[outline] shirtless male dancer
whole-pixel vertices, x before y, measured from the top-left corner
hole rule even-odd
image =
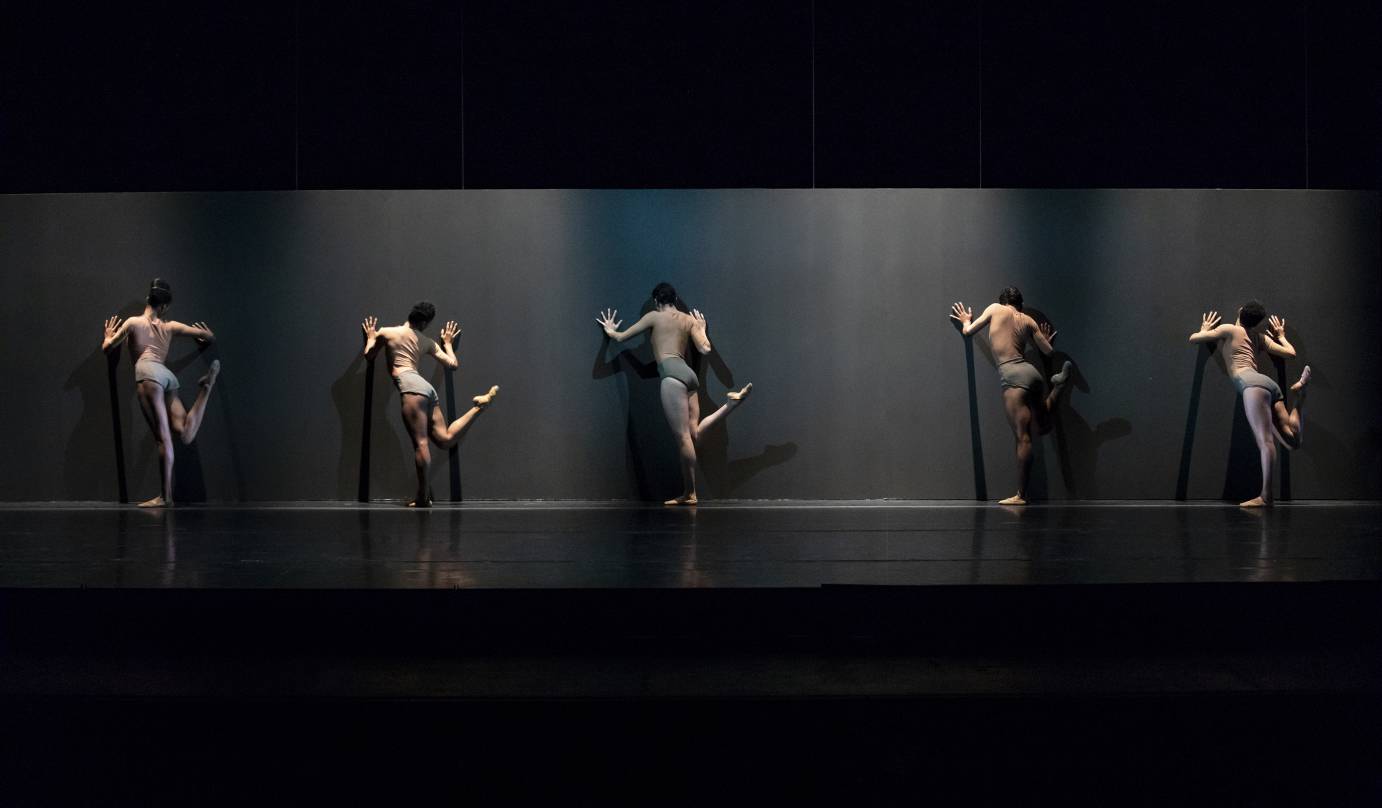
[[[203,321],[188,325],[164,318],[172,300],[170,285],[161,279],[151,281],[143,313],[123,320],[113,316],[105,322],[102,351],[114,351],[127,337],[134,364],[137,396],[144,416],[152,431],[157,445],[161,475],[161,495],[140,503],[140,507],[173,507],[172,475],[174,460],[172,436],[176,435],[185,446],[194,441],[204,417],[210,393],[220,371],[220,360],[212,360],[207,374],[198,381],[200,389],[191,410],[185,409],[177,393],[180,387],[177,377],[165,364],[171,339],[176,336],[192,337],[202,344],[214,342],[214,334]]]
[[[1016,454],[1018,469],[1018,492],[1013,496],[999,502],[1004,505],[1024,505],[1033,453],[1033,426],[1043,435],[1051,428],[1050,415],[1057,403],[1063,385],[1068,381],[1071,363],[1065,362],[1060,372],[1051,377],[1052,386],[1049,392],[1040,372],[1024,358],[1024,349],[1029,339],[1045,355],[1050,355],[1056,333],[1048,323],[1037,324],[1033,318],[1023,312],[1023,296],[1016,287],[1008,287],[1001,292],[997,303],[989,305],[977,319],[959,301],[952,305],[950,318],[961,323],[963,336],[968,336],[990,325],[989,339],[1001,381],[1005,410],[1016,439]]]
[[[392,379],[400,393],[403,422],[413,444],[418,487],[415,499],[408,503],[408,507],[430,507],[432,503],[427,476],[430,465],[429,437],[441,447],[449,449],[463,437],[477,415],[493,401],[500,388],[493,385],[486,393],[472,397],[474,407],[447,426],[434,387],[418,373],[419,359],[424,355],[430,355],[448,368],[455,369],[459,366],[451,343],[461,331],[455,321],[448,321],[440,333],[440,344],[422,333],[435,317],[435,308],[430,302],[422,301],[413,306],[406,323],[398,326],[378,328],[375,316],[367,317],[362,324],[364,335],[364,355],[372,360],[382,345],[386,350]]]
[[[1262,473],[1262,487],[1259,496],[1241,503],[1242,507],[1265,507],[1271,504],[1271,483],[1278,439],[1288,449],[1300,448],[1303,436],[1303,410],[1306,388],[1311,378],[1311,368],[1306,364],[1297,382],[1289,388],[1297,394],[1295,409],[1288,411],[1279,384],[1257,370],[1256,357],[1259,343],[1270,355],[1293,359],[1297,354],[1285,334],[1286,321],[1273,315],[1268,319],[1263,304],[1253,299],[1239,308],[1235,324],[1221,324],[1219,314],[1213,311],[1203,315],[1200,329],[1189,337],[1190,343],[1207,344],[1228,343],[1228,354],[1225,358],[1229,375],[1242,398],[1244,411],[1258,444]],[[1252,331],[1266,317],[1269,328],[1256,336]]]
[[[728,402],[703,419],[699,418],[698,378],[686,361],[688,342],[702,354],[709,354],[712,347],[707,335],[705,317],[698,311],[689,312],[672,286],[666,282],[657,284],[652,293],[654,308],[626,330],[618,331],[622,321],[616,321],[617,310],[604,310],[597,319],[607,337],[620,343],[651,328],[651,340],[661,381],[660,397],[669,426],[677,439],[684,490],[680,496],[665,501],[664,505],[694,505],[698,502],[695,484],[696,447],[702,433],[740,405],[752,390],[752,384],[747,384],[739,391],[726,393]]]

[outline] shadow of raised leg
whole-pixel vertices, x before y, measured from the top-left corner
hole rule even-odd
[[[794,441],[781,444],[769,444],[757,455],[730,461],[727,465],[728,486],[727,491],[732,493],[760,473],[775,466],[788,462],[798,453],[798,446]]]

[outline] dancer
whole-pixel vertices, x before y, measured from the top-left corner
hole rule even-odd
[[[1006,414],[1015,436],[1018,473],[1018,489],[1015,495],[999,502],[1004,505],[1024,505],[1033,453],[1033,429],[1044,435],[1051,427],[1050,416],[1057,404],[1059,395],[1070,374],[1071,363],[1067,360],[1060,371],[1051,377],[1051,388],[1048,393],[1042,374],[1023,357],[1026,345],[1029,340],[1045,355],[1051,355],[1056,334],[1048,322],[1039,324],[1023,311],[1023,296],[1016,287],[1008,287],[1001,292],[997,303],[989,305],[976,320],[960,301],[952,305],[950,318],[959,322],[966,337],[988,326],[990,344],[1000,377]]]
[[[1272,503],[1271,483],[1278,439],[1288,449],[1300,448],[1303,436],[1303,411],[1306,389],[1311,377],[1311,368],[1306,364],[1297,382],[1289,389],[1297,394],[1295,408],[1288,410],[1279,385],[1257,369],[1256,357],[1259,341],[1269,354],[1283,358],[1295,358],[1296,352],[1285,334],[1286,321],[1274,315],[1268,318],[1264,307],[1259,301],[1251,300],[1239,308],[1236,323],[1223,325],[1215,310],[1202,315],[1201,329],[1189,336],[1190,343],[1204,344],[1228,343],[1227,363],[1229,375],[1242,398],[1244,410],[1258,447],[1262,471],[1262,486],[1259,496],[1241,503],[1242,507],[1266,507]],[[1258,335],[1251,331],[1266,318],[1268,329]]]
[[[165,365],[170,343],[174,336],[192,337],[202,346],[213,342],[216,336],[203,321],[188,325],[164,318],[172,300],[170,284],[157,278],[151,282],[143,313],[122,320],[112,315],[104,324],[103,352],[114,351],[128,337],[135,373],[137,395],[144,416],[156,439],[161,475],[161,495],[140,503],[140,507],[173,507],[172,475],[174,460],[172,436],[176,435],[185,446],[193,442],[203,421],[210,394],[220,371],[220,360],[212,360],[208,372],[197,381],[200,389],[192,407],[186,410],[177,393],[180,387],[177,376]]]
[[[699,417],[698,378],[686,361],[688,343],[693,344],[699,353],[708,354],[712,349],[707,333],[706,318],[698,311],[689,311],[670,284],[662,282],[652,290],[654,308],[625,331],[617,330],[623,321],[616,321],[617,310],[604,310],[597,319],[607,337],[620,343],[649,329],[661,383],[660,396],[667,421],[677,440],[683,481],[683,494],[665,501],[664,505],[695,505],[698,501],[695,484],[696,447],[702,433],[740,405],[752,391],[752,384],[747,384],[739,391],[726,393],[728,402],[703,419]]]
[[[419,358],[424,354],[434,356],[438,362],[453,370],[459,366],[451,343],[461,332],[455,321],[448,321],[440,333],[440,343],[422,333],[435,318],[435,306],[423,300],[414,305],[405,324],[378,329],[376,317],[367,317],[362,324],[364,335],[364,356],[372,360],[382,345],[386,350],[392,379],[400,393],[402,418],[413,445],[417,479],[417,492],[409,507],[431,507],[432,501],[427,476],[430,465],[429,438],[443,448],[449,449],[463,437],[477,415],[492,403],[500,388],[493,385],[486,393],[472,397],[474,407],[447,426],[435,388],[418,373]]]

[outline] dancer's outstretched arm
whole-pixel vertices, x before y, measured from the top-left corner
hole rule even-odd
[[[169,321],[166,325],[172,335],[190,337],[202,344],[208,344],[215,341],[215,335],[205,322],[197,322],[190,325],[175,321]]]
[[[116,348],[124,341],[128,334],[129,320],[122,320],[115,316],[111,316],[104,324],[104,335],[102,343],[102,350],[107,353]]]
[[[459,362],[454,352],[452,343],[459,334],[461,330],[456,322],[448,321],[441,331],[439,341],[435,343],[433,350],[434,357],[445,366],[453,370],[458,368]]]
[[[1189,342],[1196,344],[1205,343],[1213,343],[1223,338],[1225,326],[1220,324],[1220,317],[1216,311],[1211,311],[1202,315],[1202,321],[1200,329],[1190,335]]]
[[[1054,330],[1049,322],[1043,322],[1036,325],[1032,332],[1032,338],[1034,342],[1043,355],[1050,356],[1053,352],[1053,342],[1058,332]]]
[[[951,309],[950,318],[961,323],[963,335],[969,336],[987,326],[992,317],[994,311],[999,304],[990,304],[977,319],[973,319],[972,309],[968,309],[960,302],[956,302]]]
[[[1296,351],[1287,338],[1285,331],[1286,321],[1273,315],[1269,319],[1269,329],[1264,334],[1264,342],[1268,353],[1274,356],[1285,358],[1292,358],[1296,357]]]
[[[380,333],[377,327],[377,318],[373,316],[367,316],[361,325],[364,336],[364,345],[362,353],[367,360],[373,360],[385,340]]]
[[[713,349],[707,333],[707,325],[705,316],[698,310],[693,310],[692,314],[694,321],[693,327],[690,335],[693,343],[700,354],[709,354]]]
[[[607,337],[617,342],[622,342],[651,328],[653,312],[647,313],[628,329],[623,331],[617,329],[623,323],[614,319],[617,314],[617,310],[605,310],[597,317],[597,321]]]

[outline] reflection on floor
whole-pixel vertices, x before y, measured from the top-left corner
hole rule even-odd
[[[815,587],[825,585],[930,585],[1382,580],[1382,503],[1291,503],[1263,512],[1216,504],[1152,503],[1071,503],[1013,508],[968,503],[890,502],[864,503],[710,503],[691,509],[593,503],[479,503],[415,511],[391,505],[192,506],[164,512],[112,506],[9,506],[0,511],[0,587],[401,588]]]

